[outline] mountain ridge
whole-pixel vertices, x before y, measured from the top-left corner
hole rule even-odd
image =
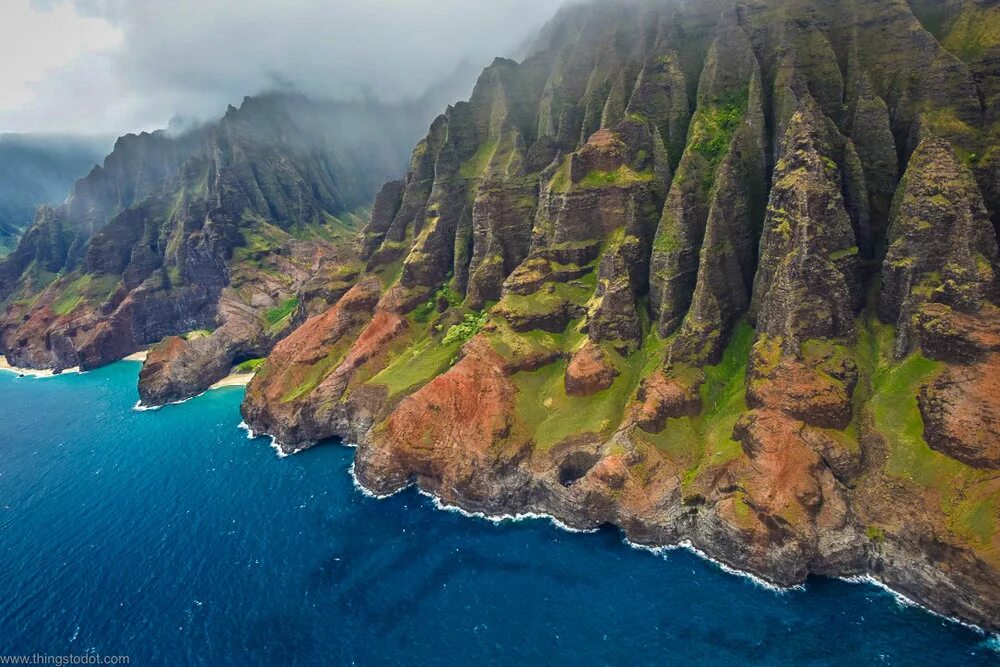
[[[988,379],[997,349],[996,163],[993,43],[955,55],[927,32],[906,2],[711,2],[692,4],[664,2],[590,3],[564,8],[523,63],[499,60],[486,69],[469,101],[449,107],[414,151],[408,176],[384,188],[361,243],[369,272],[337,304],[280,342],[249,386],[242,414],[254,432],[272,434],[287,453],[335,436],[359,445],[354,469],[361,484],[381,495],[415,484],[449,504],[489,514],[541,511],[579,529],[615,523],[635,542],[654,546],[688,541],[715,558],[783,586],[799,583],[809,574],[874,577],[934,609],[996,630],[1000,480],[991,440],[1000,400]],[[983,2],[955,3],[955,16],[984,9]],[[939,26],[943,41],[959,19],[945,18]]]

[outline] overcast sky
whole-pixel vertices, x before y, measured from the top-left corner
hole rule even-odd
[[[243,96],[280,87],[293,87],[312,95],[353,98],[368,92],[388,101],[416,96],[454,71],[463,59],[484,67],[497,55],[512,55],[554,13],[561,0],[0,0],[0,132],[42,132],[112,134],[163,127],[175,115],[199,119],[220,116],[228,103],[238,104]]]

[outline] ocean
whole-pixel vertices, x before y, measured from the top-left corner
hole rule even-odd
[[[773,592],[681,549],[657,554],[629,547],[614,528],[589,534],[567,533],[543,519],[495,523],[437,509],[433,500],[410,490],[380,501],[356,489],[350,474],[353,449],[329,442],[290,458],[278,458],[266,439],[251,439],[239,428],[242,388],[224,388],[158,411],[135,412],[138,363],[122,362],[91,373],[36,379],[0,374],[0,655],[128,655],[132,664],[583,665],[1000,664],[1000,641],[905,603],[873,585],[815,578],[796,591]]]

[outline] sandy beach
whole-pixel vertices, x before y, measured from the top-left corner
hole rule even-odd
[[[208,389],[216,389],[225,387],[242,386],[247,386],[254,376],[254,373],[232,373],[214,384]]]
[[[53,377],[58,375],[51,370],[40,370],[15,367],[10,365],[5,357],[0,354],[0,372],[5,372],[14,373],[20,376],[39,378]],[[73,368],[64,370],[59,374],[74,373],[79,372],[79,368]]]
[[[126,357],[121,360],[128,361],[145,362],[148,355],[148,350],[142,350]]]

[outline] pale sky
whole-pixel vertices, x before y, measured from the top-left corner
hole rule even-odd
[[[238,104],[243,96],[288,86],[315,96],[349,98],[369,93],[390,101],[415,96],[452,73],[464,59],[481,68],[498,55],[513,55],[555,11],[561,0],[0,0],[0,132],[42,132],[112,134],[163,127],[175,115],[203,119],[220,116],[228,103]]]

